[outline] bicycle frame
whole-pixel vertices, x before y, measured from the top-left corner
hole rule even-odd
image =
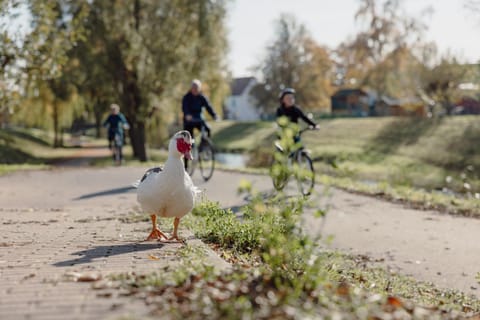
[[[115,134],[114,138],[112,142],[111,149],[113,157],[114,162],[118,165],[120,165],[122,160],[122,159],[123,137],[118,133],[115,133]]]
[[[193,145],[193,159],[187,163],[191,164],[187,166],[187,172],[192,176],[194,172],[197,165],[200,169],[201,174],[205,181],[208,181],[211,177],[213,173],[214,169],[214,159],[215,157],[213,145],[208,136],[208,131],[203,121],[200,127],[200,134],[199,141]],[[209,160],[212,162],[208,166]],[[210,168],[210,171],[207,169]]]
[[[295,156],[297,156],[299,152],[304,152],[308,154],[310,154],[310,151],[305,148],[304,146],[300,146],[300,147],[293,151],[289,154],[289,158],[295,158]],[[274,145],[278,152],[284,153],[285,151],[278,141],[276,141],[275,140]],[[307,127],[303,129],[298,132],[298,136],[301,137],[301,135],[307,131],[311,131],[314,130]]]
[[[287,170],[282,173],[277,172],[278,176],[272,175],[274,186],[277,190],[281,190],[286,184],[291,176],[294,175],[296,176],[300,191],[305,196],[310,195],[312,189],[313,189],[315,177],[314,178],[315,173],[313,169],[312,161],[310,157],[308,152],[302,144],[299,147],[289,153],[287,159],[287,163],[285,163]],[[294,163],[299,163],[305,159],[312,175],[310,181],[310,185],[305,189],[303,184],[304,180],[302,178],[303,174],[296,171],[296,167]],[[285,154],[286,150],[278,142],[275,142],[275,147],[279,153]],[[300,130],[298,135],[301,136],[301,134],[310,129],[306,128],[307,129]]]
[[[198,163],[198,156],[199,154],[198,149],[202,144],[202,143],[207,136],[206,130],[204,125],[202,124],[200,132],[200,136],[199,141],[197,144],[194,138],[194,148],[197,149],[197,152],[194,152],[194,156],[192,160],[193,161],[196,163],[197,161]]]

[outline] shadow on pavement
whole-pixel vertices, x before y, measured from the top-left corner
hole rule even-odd
[[[127,187],[123,187],[112,189],[106,190],[88,194],[83,195],[79,197],[72,199],[75,201],[88,199],[97,197],[106,196],[124,193],[130,192],[130,191],[135,189],[135,187],[131,186],[125,186]]]
[[[57,262],[52,265],[59,267],[63,267],[72,266],[80,264],[90,263],[94,260],[100,258],[106,258],[112,256],[128,253],[144,251],[162,248],[165,244],[156,242],[158,243],[132,243],[119,245],[103,246],[98,246],[93,248],[72,253],[71,255],[78,256],[80,257],[69,260]]]

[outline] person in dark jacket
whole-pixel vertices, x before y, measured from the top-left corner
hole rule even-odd
[[[188,131],[193,137],[193,132],[196,127],[199,130],[201,130],[202,126],[205,128],[209,137],[211,132],[210,128],[205,121],[202,114],[203,109],[205,108],[212,118],[217,119],[217,115],[213,109],[207,98],[202,94],[201,89],[201,82],[198,80],[193,80],[190,91],[184,96],[182,102],[183,120],[184,130]]]
[[[295,104],[295,90],[291,88],[285,88],[281,93],[279,97],[281,105],[277,110],[276,114],[277,118],[283,117],[287,117],[290,122],[298,124],[298,120],[301,119],[305,122],[310,126],[314,128],[318,127],[316,123],[315,123],[305,115],[301,109]]]
[[[292,123],[298,124],[300,118],[306,123],[313,129],[318,129],[318,125],[305,115],[303,111],[295,103],[295,90],[292,88],[287,88],[281,91],[279,98],[281,104],[278,109],[276,113],[277,119],[283,117],[288,118],[289,122]],[[294,142],[296,143],[300,142],[300,136],[296,135],[294,138]]]

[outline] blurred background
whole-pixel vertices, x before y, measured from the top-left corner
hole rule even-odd
[[[385,180],[437,189],[458,178],[456,189],[465,191],[467,180],[476,180],[479,174],[480,156],[476,142],[479,131],[475,115],[480,114],[480,43],[477,39],[480,28],[480,0],[346,0],[336,1],[236,0],[171,0],[167,1],[139,0],[124,1],[76,0],[23,1],[1,0],[0,5],[0,127],[0,163],[41,165],[72,154],[70,148],[82,146],[106,146],[105,132],[102,126],[112,103],[118,104],[130,123],[127,151],[129,159],[144,161],[153,158],[172,132],[181,127],[181,98],[188,91],[192,78],[202,79],[204,92],[225,121],[213,125],[214,141],[221,152],[248,154],[250,165],[266,166],[274,133],[271,125],[278,102],[278,92],[285,87],[295,87],[299,105],[317,119],[324,119],[324,130],[306,138],[318,162],[335,165],[335,174],[327,165],[324,172],[344,176],[354,176],[364,181]]]

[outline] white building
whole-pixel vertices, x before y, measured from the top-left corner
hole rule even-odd
[[[225,106],[225,117],[228,119],[240,121],[255,121],[260,120],[260,110],[256,103],[256,99],[250,93],[257,83],[257,80],[253,77],[244,77],[242,78],[236,78],[232,80],[231,87],[231,95],[226,99]]]

